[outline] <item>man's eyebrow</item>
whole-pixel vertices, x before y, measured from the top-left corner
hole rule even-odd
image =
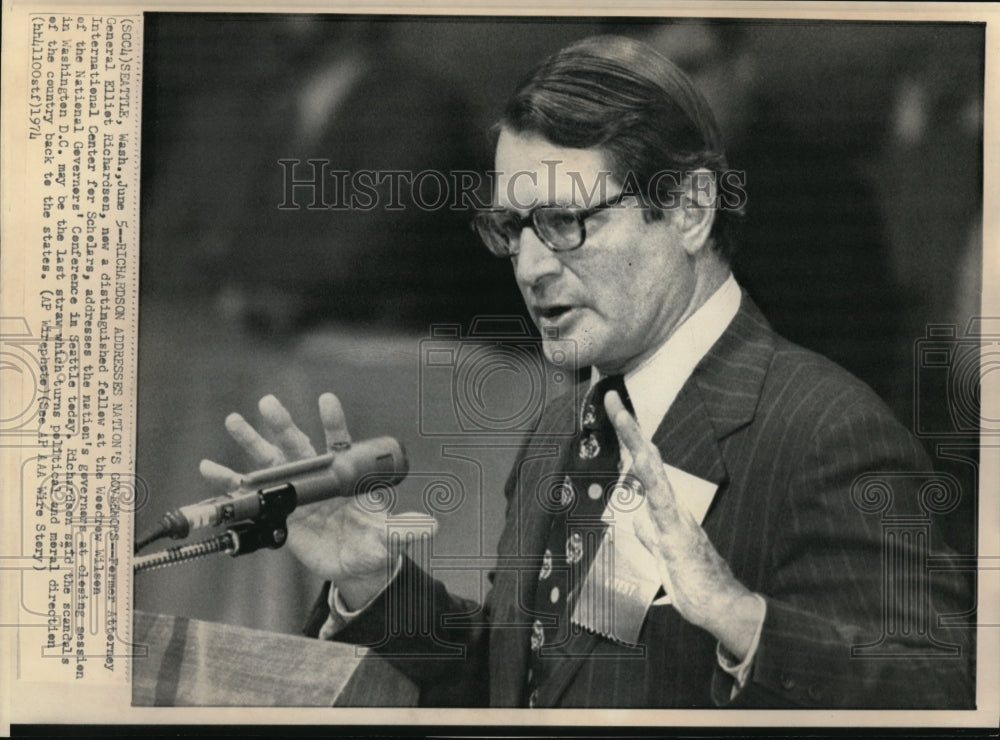
[[[587,204],[576,203],[560,199],[552,201],[545,201],[541,200],[533,201],[524,208],[515,208],[508,205],[503,205],[495,203],[490,208],[504,210],[517,213],[527,213],[535,208],[541,208],[545,207],[570,209],[577,210],[585,210],[591,206]]]

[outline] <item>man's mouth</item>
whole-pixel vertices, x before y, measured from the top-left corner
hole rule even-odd
[[[568,305],[553,305],[547,307],[539,308],[538,312],[541,318],[552,321],[558,320],[560,318],[572,309],[572,307]]]

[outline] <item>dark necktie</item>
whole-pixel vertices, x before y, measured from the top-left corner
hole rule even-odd
[[[537,615],[532,627],[530,667],[527,684],[528,706],[535,706],[539,688],[548,677],[554,662],[566,659],[571,652],[572,638],[583,628],[571,623],[570,616],[580,589],[603,537],[605,526],[601,519],[605,506],[619,476],[620,450],[616,432],[604,408],[604,397],[609,390],[617,391],[626,407],[633,411],[621,374],[603,378],[591,390],[582,409],[581,428],[573,440],[561,474],[538,494],[541,505],[554,514],[546,549],[543,555],[535,597],[534,611]]]

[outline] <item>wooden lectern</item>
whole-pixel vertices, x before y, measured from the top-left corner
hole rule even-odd
[[[389,663],[361,647],[167,615],[134,612],[132,699],[133,706],[319,706],[390,707],[417,706],[418,689]]]

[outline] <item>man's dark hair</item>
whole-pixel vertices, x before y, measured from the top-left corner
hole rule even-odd
[[[671,202],[668,190],[677,186],[670,178],[654,177],[659,172],[668,171],[683,174],[702,167],[715,173],[717,179],[728,168],[721,137],[710,107],[687,76],[674,64],[646,44],[626,37],[603,35],[580,40],[546,58],[523,79],[507,105],[496,129],[506,128],[516,133],[537,133],[557,146],[583,149],[598,148],[605,153],[613,176],[624,184],[626,176],[634,179],[647,206],[650,219],[663,218],[663,211],[655,205]],[[735,249],[734,228],[740,214],[736,209],[718,208],[711,235],[715,248],[728,261]],[[659,184],[658,193],[649,193],[650,182]]]

